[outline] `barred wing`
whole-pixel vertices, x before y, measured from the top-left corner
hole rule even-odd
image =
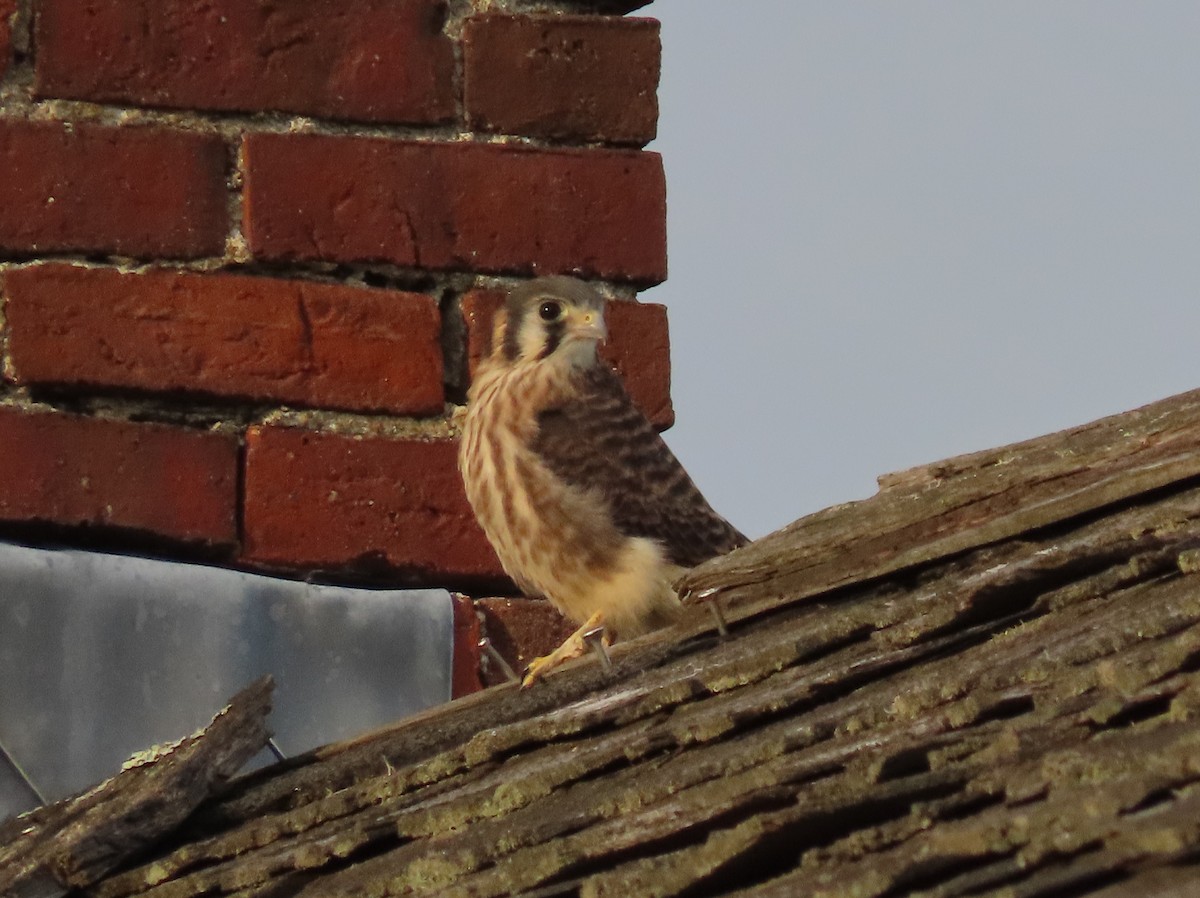
[[[746,538],[713,510],[669,448],[630,399],[616,373],[602,363],[579,375],[579,392],[570,403],[541,412],[538,419],[539,431],[532,447],[550,469],[565,481],[580,488],[590,489],[602,496],[618,529],[625,535],[651,538],[661,543],[670,562],[688,568],[747,543]]]

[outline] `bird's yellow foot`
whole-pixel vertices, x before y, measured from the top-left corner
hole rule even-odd
[[[609,643],[606,633],[599,642],[595,641],[596,630],[603,630],[602,615],[598,612],[573,633],[556,649],[548,655],[535,658],[529,665],[522,683],[522,688],[528,688],[549,671],[566,661],[582,656],[588,649],[590,645],[600,645],[601,653]]]

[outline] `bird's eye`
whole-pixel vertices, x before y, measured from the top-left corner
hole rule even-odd
[[[551,301],[546,301],[541,304],[539,308],[539,315],[542,320],[549,322],[555,321],[562,317],[563,311],[562,303]]]

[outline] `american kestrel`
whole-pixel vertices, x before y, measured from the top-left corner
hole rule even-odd
[[[582,626],[555,651],[533,661],[523,684],[528,685],[553,666],[584,653],[586,635],[603,626],[605,641],[635,636],[671,623],[683,607],[671,585],[685,569],[744,544],[747,539],[711,508],[671,451],[629,397],[615,371],[597,355],[598,345],[607,338],[603,297],[584,282],[560,275],[528,281],[513,290],[495,322],[492,353],[479,367],[469,391],[458,462],[471,507],[507,573],[526,594],[547,598],[568,618]]]

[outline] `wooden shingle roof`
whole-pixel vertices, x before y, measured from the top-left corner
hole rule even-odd
[[[214,787],[188,815],[152,833],[153,848],[113,848],[110,865],[73,863],[65,833],[81,819],[66,802],[10,823],[0,842],[0,893],[69,882],[101,897],[441,895],[452,896],[978,896],[1182,896],[1200,889],[1200,391],[1058,434],[882,478],[877,497],[825,510],[689,574],[682,585],[693,607],[681,626],[613,650],[613,672],[586,658],[528,691],[496,687],[356,739]],[[42,849],[40,868],[20,868],[14,850]],[[108,783],[169,769],[171,754]],[[716,601],[729,628],[724,638],[708,605]]]

